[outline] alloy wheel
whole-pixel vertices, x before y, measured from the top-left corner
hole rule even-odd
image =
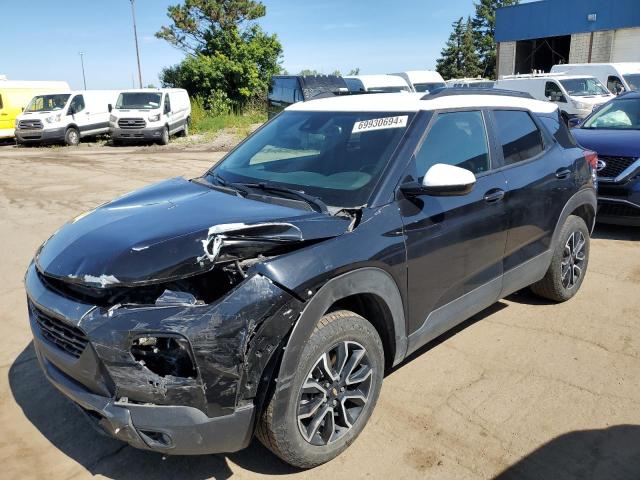
[[[371,365],[365,348],[357,342],[343,341],[333,346],[319,357],[308,374],[300,390],[297,414],[298,425],[300,432],[307,442],[319,446],[331,444],[344,436],[354,425],[362,413],[368,401],[372,383],[372,377],[376,373]]]
[[[579,231],[574,231],[568,238],[564,248],[563,256],[561,264],[561,280],[564,287],[569,289],[576,285],[584,270],[584,265],[586,257],[585,252],[586,241],[583,233]]]

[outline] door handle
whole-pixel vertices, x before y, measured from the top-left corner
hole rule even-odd
[[[499,201],[503,199],[505,195],[505,191],[501,189],[496,188],[496,189],[489,190],[489,191],[485,193],[484,198],[485,202],[490,203],[494,203]]]
[[[555,176],[560,179],[562,179],[566,178],[571,174],[571,170],[570,170],[566,168],[561,168],[556,171]]]

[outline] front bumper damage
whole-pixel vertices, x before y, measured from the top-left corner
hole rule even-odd
[[[171,454],[201,454],[236,451],[247,446],[253,434],[256,396],[263,372],[302,309],[302,303],[261,274],[250,275],[232,288],[226,295],[208,304],[189,302],[187,296],[174,292],[161,296],[155,304],[99,306],[70,296],[38,271],[32,262],[25,277],[30,321],[38,360],[47,378],[57,389],[74,402],[105,432],[135,447]],[[155,373],[150,365],[136,359],[130,348],[135,339],[167,334],[183,339],[196,371],[189,377],[173,372]]]

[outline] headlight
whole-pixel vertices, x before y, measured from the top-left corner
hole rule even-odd
[[[580,110],[584,110],[589,108],[589,104],[587,104],[580,102],[575,101],[573,102],[575,107],[576,108]]]
[[[109,119],[111,123],[116,123],[117,121],[117,117],[113,115],[110,115]]]
[[[60,121],[61,117],[61,114],[56,114],[58,115],[52,115],[45,118],[46,122],[49,123],[54,123]]]
[[[160,113],[157,114],[148,116],[148,120],[151,122],[156,122],[160,120]]]

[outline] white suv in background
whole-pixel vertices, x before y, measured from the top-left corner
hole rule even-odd
[[[183,89],[138,89],[123,91],[119,94],[115,106],[111,108],[111,112],[109,120],[110,133],[114,144],[119,144],[125,141],[154,141],[164,145],[168,144],[171,135],[179,134],[183,136],[188,135],[188,130],[191,117],[191,105],[187,91]]]
[[[566,122],[572,118],[583,118],[589,115],[595,107],[605,103],[614,97],[601,82],[592,76],[580,75],[534,74],[527,74],[523,75],[511,75],[502,77],[494,83],[494,88],[518,91],[529,93],[537,100],[546,100],[557,104]]]

